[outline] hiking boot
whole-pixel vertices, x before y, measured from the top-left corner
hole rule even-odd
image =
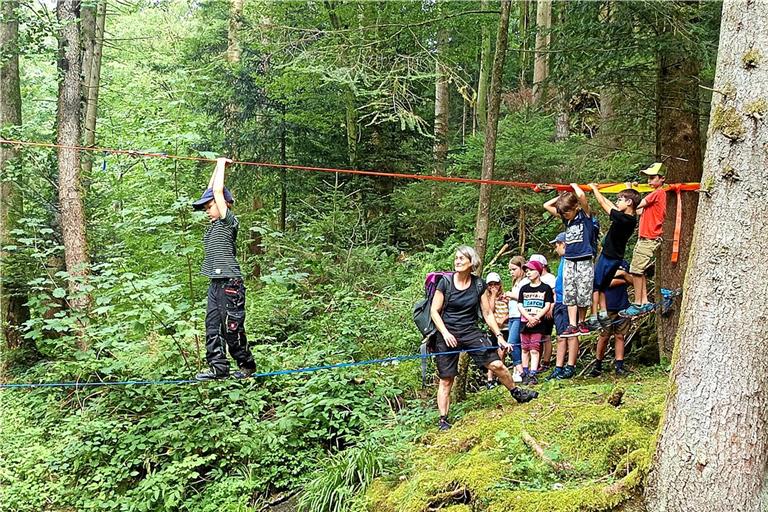
[[[621,367],[616,367],[615,370],[615,375],[618,377],[623,377],[628,375],[629,371],[625,368],[623,366]]]
[[[561,335],[561,337],[567,338],[568,337],[573,337],[578,336],[580,335],[579,331],[576,326],[570,325],[566,328],[566,329]]]
[[[642,310],[642,306],[638,304],[631,304],[629,307],[623,310],[619,311],[618,315],[624,318],[628,318],[635,317],[641,314]]]
[[[206,371],[199,373],[194,378],[199,381],[204,381],[219,380],[228,378],[228,375],[222,374],[217,374],[210,370],[206,370]]]
[[[575,368],[574,366],[570,366],[566,365],[562,373],[562,379],[570,379],[574,377],[575,375]]]
[[[514,387],[510,392],[512,397],[519,403],[526,403],[538,397],[538,392],[531,390],[518,387]]]
[[[242,368],[233,373],[233,377],[236,379],[246,379],[250,377],[255,372],[253,371],[255,370],[251,369]]]
[[[601,312],[597,314],[597,319],[601,327],[604,329],[611,327],[612,323],[613,323],[610,318],[610,317],[607,312]]]
[[[446,431],[451,429],[452,428],[452,424],[450,424],[447,420],[447,418],[441,416],[439,419],[438,425],[438,429],[441,431]]]
[[[552,372],[546,379],[547,381],[552,380],[560,380],[564,377],[562,377],[563,373],[563,369],[559,367],[556,367]]]
[[[599,321],[597,316],[593,315],[588,317],[584,323],[585,326],[591,331],[596,331],[600,330],[603,326]]]
[[[590,372],[589,376],[594,377],[599,377],[601,376],[603,371],[602,366],[602,364],[598,365],[596,364]]]
[[[528,381],[528,385],[529,385],[533,386],[538,384],[537,374],[532,374],[531,376],[530,374]]]
[[[578,336],[588,335],[591,331],[590,326],[589,328],[585,322],[580,322],[577,326]]]
[[[488,380],[490,381],[486,381],[485,388],[486,386],[486,389],[490,390],[498,386],[498,382],[495,380]]]

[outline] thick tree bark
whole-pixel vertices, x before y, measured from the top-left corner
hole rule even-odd
[[[90,304],[90,297],[83,290],[83,285],[87,280],[89,273],[89,259],[86,240],[85,218],[80,178],[80,163],[79,152],[73,149],[61,148],[58,151],[58,187],[66,270],[70,277],[69,281],[70,305],[76,311],[85,312]],[[78,146],[81,141],[80,119],[81,115],[81,51],[78,17],[79,0],[59,0],[57,4],[57,18],[60,24],[58,69],[59,73],[59,84],[57,118],[57,143],[64,146]],[[86,348],[86,341],[82,333],[80,337],[81,348]]]
[[[608,86],[599,87],[600,99],[600,122],[598,135],[603,141],[606,146],[613,147],[616,143],[615,136],[614,121],[615,113],[614,104],[615,88]],[[611,24],[613,20],[615,12],[615,0],[607,0],[601,7],[599,18],[601,22],[607,25]]]
[[[483,17],[481,28],[481,42],[480,69],[478,81],[477,92],[476,123],[480,130],[484,131],[487,117],[487,99],[489,83],[490,70],[492,63],[492,53],[491,28],[488,22]],[[489,9],[489,0],[481,0],[481,10],[485,11]]]
[[[1,249],[14,241],[11,233],[23,208],[22,196],[18,191],[17,183],[20,179],[21,154],[15,147],[3,145],[0,149],[0,319],[5,345],[0,348],[15,348],[20,346],[23,339],[20,327],[28,318],[28,310],[24,304],[28,301],[23,287],[16,284],[8,269],[8,259],[10,255]],[[4,0],[0,9],[0,133],[12,137],[13,127],[20,127],[22,123],[21,101],[19,72],[18,21],[15,10],[19,8],[18,1]]]
[[[445,175],[448,150],[449,110],[449,77],[440,58],[448,41],[448,33],[444,30],[440,30],[437,39],[437,50],[435,91],[434,112],[435,117],[434,124],[434,136],[435,138],[433,150],[434,158],[434,165],[433,174],[438,175]]]
[[[92,41],[88,41],[86,45],[90,50],[85,49],[83,62],[85,103],[84,132],[84,145],[88,147],[94,146],[96,138],[96,128],[102,56],[106,15],[106,0],[96,4]],[[88,179],[92,170],[93,158],[93,153],[85,153],[82,164],[83,176]],[[89,10],[93,10],[92,6]]]
[[[537,5],[537,25],[533,83],[533,100],[534,104],[539,104],[544,95],[545,83],[549,74],[549,53],[551,25],[552,4],[552,0],[538,0]]]
[[[511,0],[502,0],[501,5],[501,14],[496,42],[496,47],[492,71],[489,98],[489,105],[487,123],[485,131],[484,153],[480,179],[492,180],[494,171],[496,151],[499,114],[501,99],[503,71],[506,57]],[[481,184],[479,191],[479,198],[475,232],[475,248],[482,262],[485,256],[489,226],[489,217],[491,202],[491,185]],[[482,272],[482,265],[477,272]]]
[[[766,305],[768,301],[768,264],[759,246],[768,236],[768,217],[765,206],[768,189],[765,171],[768,166],[768,61],[765,35],[768,31],[768,5],[750,0],[726,0],[723,5],[721,32],[702,187],[709,193],[700,195],[677,342],[674,351],[670,390],[654,463],[645,492],[650,512],[727,511],[763,512],[768,509],[768,354],[765,348]]]
[[[700,64],[694,55],[668,49],[659,56],[657,88],[656,138],[657,153],[667,168],[667,182],[699,182],[702,175],[702,155],[699,122],[699,79]],[[656,283],[666,288],[675,289],[682,287],[687,267],[697,209],[698,197],[689,193],[679,194],[669,192],[667,214],[664,225],[664,237],[657,266],[657,276]],[[679,308],[673,308],[668,316],[657,315],[657,337],[660,355],[671,358],[679,319]],[[684,214],[684,221],[681,226],[678,262],[671,262],[678,196],[682,201],[682,210]]]

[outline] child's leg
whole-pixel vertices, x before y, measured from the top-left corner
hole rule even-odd
[[[564,367],[567,350],[567,344],[566,340],[569,338],[557,337],[556,362],[556,367],[560,368]]]
[[[529,368],[529,363],[530,351],[523,349],[522,352],[522,359],[523,373],[527,372]]]
[[[549,366],[551,361],[552,349],[552,337],[548,335],[542,337],[542,348],[540,364]]]
[[[648,303],[647,290],[647,279],[644,273],[638,276],[634,276],[635,290],[635,298],[637,303],[642,305]]]
[[[563,304],[567,306],[568,318],[569,325],[576,326],[578,322],[577,291],[576,280],[577,282],[576,269],[576,262],[574,261],[566,260],[563,267]]]
[[[615,361],[624,361],[624,350],[625,334],[616,334],[614,338],[615,338]],[[606,341],[607,343],[607,338]]]
[[[568,312],[569,324],[575,326],[579,321],[579,314],[578,307],[575,305],[568,305]]]
[[[232,278],[225,286],[225,300],[227,301],[226,310],[224,321],[224,336],[227,342],[230,355],[235,359],[240,369],[249,370],[254,370],[256,366],[246,336],[244,323],[245,321],[245,303],[246,291],[242,279],[236,278]]]
[[[579,341],[578,337],[572,337],[568,339],[568,366],[575,366],[578,358],[579,352]]]
[[[522,374],[523,369],[522,364],[522,354],[520,334],[520,329],[521,325],[520,318],[513,318],[509,320],[509,326],[508,343],[512,344],[512,349],[511,353],[512,363],[519,374]]]
[[[599,311],[607,313],[607,303],[606,296],[605,292],[600,291],[602,292],[598,292],[599,296]]]
[[[601,332],[598,338],[596,349],[596,359],[601,362],[604,358],[607,347],[607,344],[610,337],[610,334],[606,332]]]
[[[592,303],[591,314],[596,317],[599,311],[600,305],[601,304],[600,297],[600,292],[596,290],[593,293],[592,299]]]
[[[531,350],[530,353],[530,371],[533,375],[534,374],[538,371],[539,355],[539,351],[535,350]]]

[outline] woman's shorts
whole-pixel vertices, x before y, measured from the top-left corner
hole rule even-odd
[[[473,350],[468,353],[475,363],[482,368],[486,368],[490,363],[500,360],[496,349],[491,348],[496,344],[492,342],[487,333],[478,329],[461,335],[454,334],[458,342],[458,347],[449,347],[446,343],[441,333],[436,333],[436,352],[451,352],[460,350],[463,351],[488,347],[487,350]],[[458,374],[459,352],[445,355],[436,355],[435,360],[439,377],[444,379],[454,377]]]

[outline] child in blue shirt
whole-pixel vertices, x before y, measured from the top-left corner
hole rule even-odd
[[[591,307],[594,275],[593,264],[594,249],[593,242],[595,237],[591,212],[585,193],[577,184],[571,183],[572,191],[565,192],[545,203],[544,207],[549,213],[562,219],[565,226],[565,246],[563,274],[563,302],[568,308],[569,327],[561,334],[564,338],[584,335],[591,332],[584,322],[587,310]]]

